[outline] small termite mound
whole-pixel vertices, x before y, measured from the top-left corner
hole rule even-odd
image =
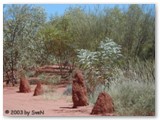
[[[28,81],[24,76],[20,78],[20,81],[19,92],[23,93],[27,93],[31,92],[31,89]]]
[[[42,95],[44,92],[43,88],[40,81],[39,83],[38,81],[36,88],[35,88],[33,96],[35,96]]]
[[[92,115],[95,114],[93,115],[98,114],[100,114],[104,115],[109,113],[113,113],[114,112],[114,108],[112,99],[109,94],[105,93],[107,92],[104,92],[100,93],[94,106],[91,113]]]

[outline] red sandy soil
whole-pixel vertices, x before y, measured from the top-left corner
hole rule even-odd
[[[63,97],[57,98],[56,100],[50,99],[49,100],[44,97],[43,95],[37,96],[33,96],[34,88],[35,90],[35,85],[31,85],[31,92],[29,93],[18,93],[19,88],[17,87],[4,87],[3,90],[4,95],[3,96],[3,106],[4,116],[93,116],[94,115],[90,115],[93,105],[85,106],[84,107],[72,108],[73,105],[72,100],[72,96],[67,96],[63,95],[64,90],[66,89],[66,85],[60,84],[62,85],[58,85],[52,86],[56,93],[61,94],[62,94]],[[35,111],[44,111],[44,114],[32,114],[33,109]],[[29,113],[31,114],[27,115],[25,111],[31,112]],[[68,98],[66,97],[70,97],[70,101],[66,99]],[[7,115],[7,111],[5,110],[9,110],[9,112]],[[44,84],[43,87],[45,86]]]

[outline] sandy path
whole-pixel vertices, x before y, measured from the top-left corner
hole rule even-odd
[[[52,88],[54,89],[56,94],[60,95],[62,97],[58,97],[55,99],[46,99],[43,95],[41,96],[33,96],[33,93],[35,86],[32,85],[32,92],[30,93],[18,93],[18,87],[6,87],[3,89],[4,97],[3,95],[4,105],[3,103],[4,116],[91,116],[90,113],[92,109],[93,106],[91,105],[83,107],[79,107],[75,109],[72,108],[73,102],[72,104],[71,96],[67,96],[63,95],[63,93],[66,88],[66,86],[64,85],[58,85]],[[9,114],[8,111],[5,110],[9,110]],[[39,111],[41,112],[38,112]]]

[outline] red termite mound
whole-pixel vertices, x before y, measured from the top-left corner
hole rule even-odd
[[[39,83],[38,81],[36,88],[35,88],[33,96],[37,96],[43,94],[44,90],[43,92],[43,88],[40,81]]]
[[[107,92],[104,92],[100,93],[95,104],[95,105],[92,110],[91,114],[100,114],[104,115],[108,113],[113,113],[114,112],[114,108],[112,99],[109,94],[105,93]]]
[[[88,104],[87,92],[84,81],[83,75],[81,71],[80,70],[76,70],[76,72],[75,72],[73,81],[72,86],[72,94],[73,108],[76,108],[78,106],[87,106]]]
[[[20,80],[19,92],[23,93],[27,93],[31,92],[31,89],[28,81],[25,77],[21,77]]]

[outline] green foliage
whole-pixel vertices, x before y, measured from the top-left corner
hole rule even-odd
[[[39,7],[35,7],[27,5],[7,5],[4,11],[4,18],[3,16],[4,23],[3,27],[4,37],[3,35],[4,43],[4,71],[13,71],[13,69],[18,69],[22,67],[24,69],[28,66],[30,66],[36,63],[37,57],[34,57],[38,55],[37,54],[35,48],[35,37],[37,32],[42,25],[45,21],[45,14],[43,9]]]
[[[127,59],[133,56],[137,56],[142,59],[154,59],[155,49],[154,51],[155,31],[155,18],[154,9],[148,7],[148,5],[129,5],[129,9],[123,10],[116,6],[115,8],[107,8],[101,9],[97,6],[92,10],[87,10],[86,8],[78,7],[73,7],[66,9],[64,15],[60,16],[54,16],[48,21],[46,21],[46,15],[45,11],[41,8],[36,6],[22,5],[6,5],[4,11],[4,53],[5,69],[10,69],[10,65],[15,68],[22,66],[22,67],[33,66],[48,64],[52,64],[56,62],[62,62],[65,60],[70,60],[73,64],[76,60],[76,49],[86,49],[90,51],[99,51],[99,44],[104,37],[107,36],[114,39],[117,44],[121,45],[121,49],[122,53]],[[12,65],[8,64],[12,62]]]
[[[74,7],[67,9],[65,13],[65,17],[66,15],[69,21],[69,31],[71,34],[73,42],[72,44],[78,48],[79,49],[85,49],[94,50],[98,47],[97,46],[96,42],[97,43],[105,37],[105,27],[104,29],[105,24],[103,23],[102,12],[97,9],[96,9],[93,11],[88,11],[84,8],[80,7]],[[96,10],[96,14],[95,12]]]
[[[84,64],[87,68],[91,67],[91,66],[96,68],[98,66],[106,66],[108,62],[111,66],[111,63],[117,59],[121,56],[122,56],[121,53],[120,49],[122,48],[118,45],[112,40],[108,38],[106,38],[106,39],[100,42],[99,49],[97,51],[93,52],[84,49],[78,50],[78,54],[77,56],[79,59],[79,63]]]
[[[47,22],[46,26],[41,29],[40,30],[38,34],[38,38],[42,40],[44,45],[44,47],[43,47],[47,54],[47,59],[52,56],[54,59],[55,57],[55,62],[59,63],[59,64],[65,61],[66,60],[72,60],[75,53],[74,50],[73,46],[71,46],[72,40],[70,36],[71,36],[69,32],[68,31],[69,27],[68,25],[68,21],[65,16],[63,17],[58,17],[52,20],[48,23]]]

